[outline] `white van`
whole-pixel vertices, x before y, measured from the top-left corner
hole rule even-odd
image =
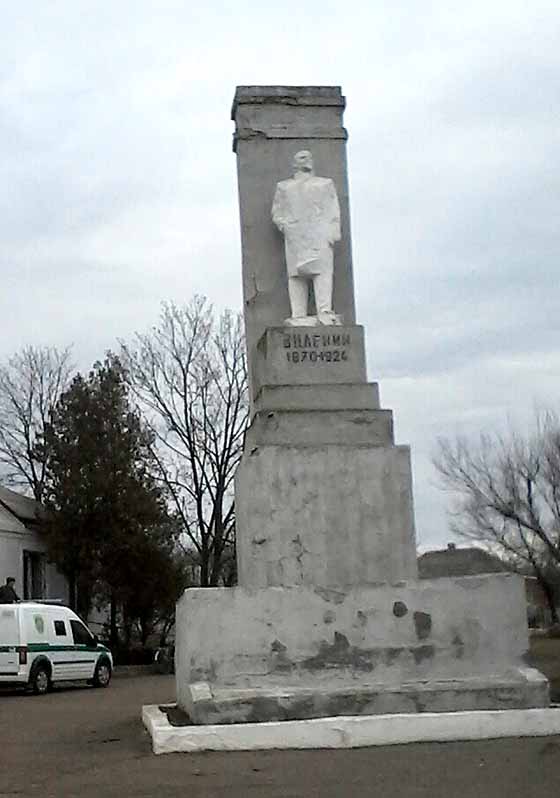
[[[53,682],[87,680],[99,687],[107,687],[111,678],[113,663],[110,651],[98,641],[79,617],[68,607],[45,603],[31,602],[22,602],[13,604],[0,604],[0,686],[6,684],[26,684],[37,694],[44,694],[49,690]]]

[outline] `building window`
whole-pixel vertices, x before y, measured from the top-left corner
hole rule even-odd
[[[23,583],[23,599],[40,599],[45,598],[45,555],[39,552],[28,551],[24,550],[23,555],[24,576]]]

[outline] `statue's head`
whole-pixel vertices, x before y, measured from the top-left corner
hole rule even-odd
[[[293,160],[294,166],[295,171],[302,172],[313,172],[313,158],[311,152],[306,150],[303,150],[296,153]]]

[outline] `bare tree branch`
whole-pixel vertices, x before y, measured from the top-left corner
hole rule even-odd
[[[233,476],[241,456],[244,436],[249,417],[245,347],[241,317],[227,311],[217,320],[211,306],[205,298],[196,296],[186,307],[164,304],[158,325],[146,334],[137,334],[132,344],[121,343],[121,356],[129,374],[132,389],[154,432],[157,443],[156,457],[161,477],[167,486],[185,535],[199,556],[201,585],[218,585],[226,551],[233,545],[234,521]]]
[[[512,430],[508,436],[482,435],[476,443],[459,437],[454,440],[439,439],[433,462],[442,480],[442,487],[454,494],[451,508],[452,528],[459,536],[485,544],[520,569],[535,574],[549,598],[551,594],[550,575],[560,576],[560,420],[552,411],[537,414],[534,430],[526,436]],[[557,620],[556,609],[551,605],[552,617]]]
[[[31,346],[23,349],[0,366],[0,463],[4,468],[3,477],[8,484],[25,488],[33,494],[34,498],[40,501],[42,497],[47,455],[38,445],[42,441],[44,431],[52,410],[63,390],[67,387],[73,367],[70,347],[60,350],[53,348],[36,348]]]

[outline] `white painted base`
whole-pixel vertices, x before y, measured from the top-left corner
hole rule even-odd
[[[463,741],[509,737],[528,737],[560,734],[560,707],[539,709],[457,712],[322,718],[308,720],[242,724],[174,727],[168,722],[167,717],[157,705],[145,705],[142,710],[142,720],[152,738],[154,754],[181,752],[283,749],[351,748],[423,742]]]

